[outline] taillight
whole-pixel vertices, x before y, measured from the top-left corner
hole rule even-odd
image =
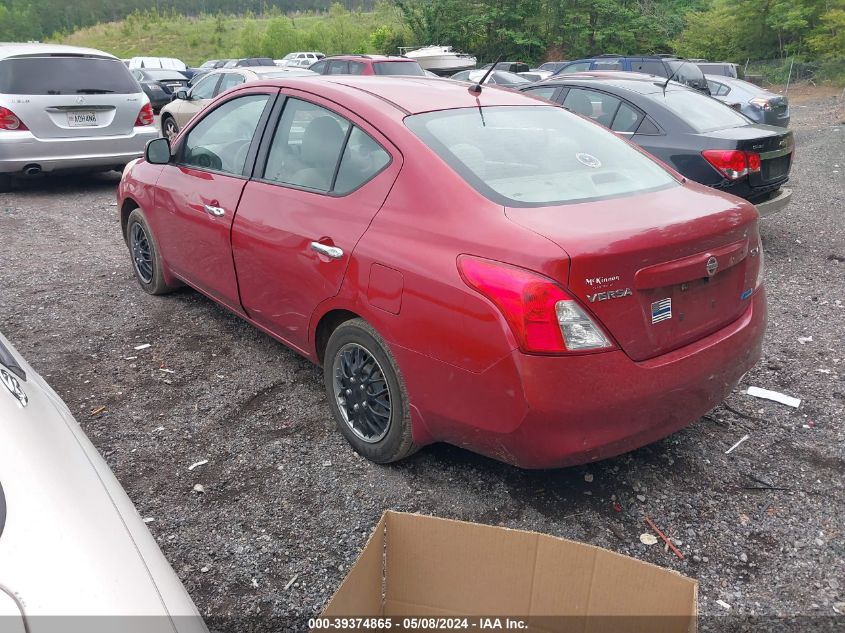
[[[731,180],[736,180],[745,176],[751,173],[759,172],[761,168],[761,159],[759,154],[755,152],[745,152],[738,150],[706,150],[701,153],[707,161],[723,175]]]
[[[749,104],[753,106],[758,109],[765,110],[772,110],[772,105],[766,98],[757,98],[753,98],[749,100]]]
[[[0,107],[0,130],[17,131],[24,131],[28,130],[25,124],[10,110],[4,107]]]
[[[141,109],[137,117],[135,122],[135,126],[145,126],[154,124],[154,113],[152,107],[150,103],[146,103]]]
[[[458,263],[460,272],[466,283],[493,302],[501,312],[510,326],[522,350],[527,352],[562,353],[569,351],[589,351],[614,347],[608,338],[571,296],[552,280],[527,270],[496,262],[468,256],[460,256]]]

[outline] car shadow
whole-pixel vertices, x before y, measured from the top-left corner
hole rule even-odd
[[[108,193],[116,190],[121,176],[120,172],[110,171],[111,172],[91,173],[44,174],[32,177],[16,178],[13,181],[11,193],[21,195],[49,193],[65,194],[82,193]]]

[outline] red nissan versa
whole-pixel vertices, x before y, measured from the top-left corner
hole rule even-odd
[[[757,212],[746,201],[685,180],[603,127],[563,109],[518,93],[489,88],[476,95],[465,85],[438,79],[340,76],[321,79],[295,78],[251,83],[224,93],[193,119],[172,144],[162,138],[149,143],[145,158],[126,169],[118,192],[121,222],[139,284],[150,294],[162,294],[185,282],[323,367],[326,391],[337,426],[358,452],[377,462],[395,461],[436,440],[452,443],[528,469],[585,463],[634,449],[686,426],[720,402],[759,358],[766,314]]]

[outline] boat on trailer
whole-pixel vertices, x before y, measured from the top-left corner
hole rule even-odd
[[[471,55],[454,51],[451,46],[430,45],[416,48],[408,47],[399,48],[401,54],[417,61],[423,69],[443,76],[452,74],[464,70],[475,68],[477,63],[477,58]]]

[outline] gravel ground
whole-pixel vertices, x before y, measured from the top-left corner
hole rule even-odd
[[[836,97],[821,95],[792,109],[797,148],[792,206],[763,224],[770,317],[763,359],[727,403],[679,433],[635,452],[586,467],[537,472],[522,471],[450,446],[431,446],[397,466],[376,466],[357,456],[334,429],[324,397],[320,370],[195,292],[185,290],[164,298],[147,297],[136,285],[119,231],[114,198],[117,175],[32,182],[0,198],[0,328],[68,403],[137,506],[199,608],[220,629],[238,630],[231,616],[280,617],[301,628],[331,597],[384,509],[403,510],[538,531],[593,544],[676,570],[700,581],[700,612],[708,616],[727,613],[717,600],[733,605],[730,614],[834,616],[845,604],[845,546],[843,537],[845,450],[845,234],[842,221],[845,125],[835,117]],[[661,547],[640,544],[646,514],[687,554],[683,562]],[[800,409],[752,398],[741,391],[751,384],[801,397]],[[747,433],[751,437],[729,455],[724,451]],[[204,458],[208,463],[189,472],[188,466]],[[205,495],[192,492],[195,483],[205,486]]]

